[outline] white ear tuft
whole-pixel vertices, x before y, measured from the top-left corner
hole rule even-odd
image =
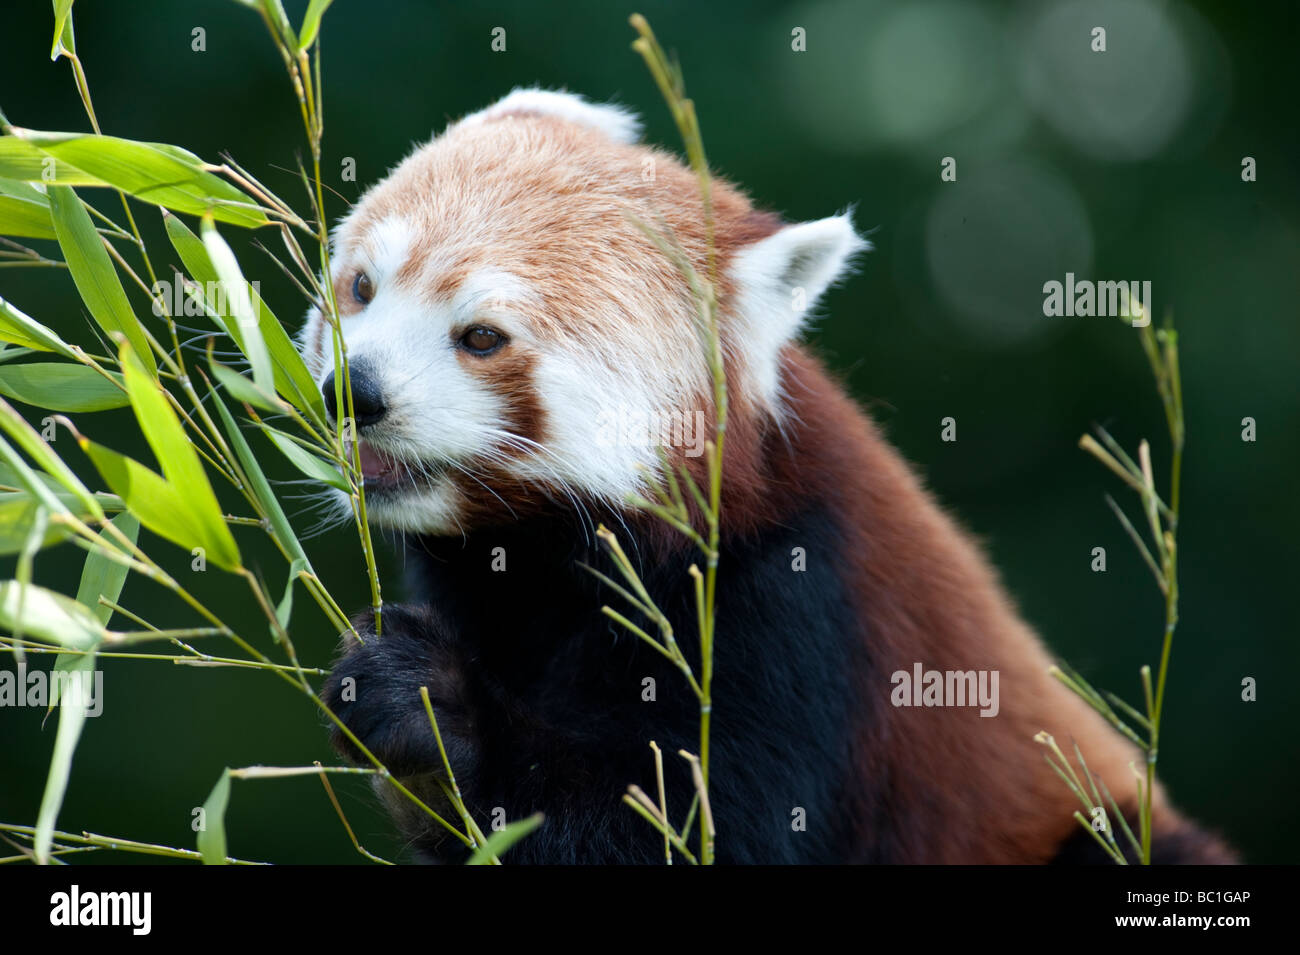
[[[737,288],[739,320],[744,334],[737,346],[744,352],[763,396],[774,405],[777,399],[780,350],[797,336],[810,312],[826,289],[850,270],[854,256],[872,247],[855,232],[848,212],[839,216],[785,226],[773,234],[739,250],[734,257],[730,271]]]
[[[870,249],[870,243],[858,237],[847,214],[786,226],[775,233],[737,252],[733,267],[740,284],[747,287],[762,287],[769,293],[779,294],[788,301],[798,299],[797,291],[802,290],[804,306],[811,307],[824,291],[846,271],[854,254]],[[800,311],[797,300],[794,311]]]
[[[512,113],[532,113],[552,116],[601,131],[612,140],[621,143],[633,143],[639,140],[642,127],[639,117],[625,108],[612,104],[594,103],[577,94],[536,88],[517,88],[492,106],[465,117],[458,125],[473,125]]]

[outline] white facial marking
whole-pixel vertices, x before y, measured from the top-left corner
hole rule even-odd
[[[537,300],[535,294],[524,282],[508,272],[494,267],[483,267],[472,272],[456,291],[451,302],[452,311],[460,323],[467,326],[478,320],[485,321],[514,337],[525,334],[525,325],[518,319],[517,306]]]
[[[598,130],[615,143],[634,143],[641,133],[638,118],[618,107],[595,104],[572,94],[524,88],[461,121],[409,158],[368,195],[331,238],[336,293],[344,306],[341,328],[353,369],[364,369],[382,393],[385,414],[359,434],[369,448],[367,509],[374,522],[416,533],[460,533],[472,502],[487,502],[495,519],[510,520],[512,511],[497,491],[524,492],[539,499],[587,498],[623,507],[629,494],[645,492],[645,471],[656,472],[665,435],[683,454],[698,456],[712,415],[708,371],[689,289],[651,248],[611,257],[602,243],[627,237],[594,212],[590,265],[575,242],[587,236],[582,194],[570,190],[594,169],[622,169],[592,162],[587,143],[576,157],[560,149],[538,170],[518,150],[501,153],[501,145],[520,142],[514,128],[474,130],[509,114],[539,114]],[[799,333],[820,296],[869,245],[856,234],[847,215],[789,226],[734,253],[727,269],[736,295],[723,305],[724,348],[739,372],[735,386],[781,421],[780,353]],[[333,369],[330,330],[313,310],[301,338],[315,379],[322,384]],[[500,353],[476,355],[461,345],[462,335],[481,324],[507,337]],[[371,298],[360,305],[353,297],[353,280],[360,270],[370,279]],[[534,123],[526,137],[540,148],[554,124]],[[396,209],[378,221],[365,213],[376,208]],[[550,241],[561,251],[553,261],[543,257]],[[443,284],[478,262],[452,289]],[[538,426],[522,436],[511,431],[526,424]]]
[[[381,493],[368,498],[368,512],[379,523],[411,531],[455,531],[455,492],[446,477],[474,461],[500,456],[507,411],[498,393],[467,370],[458,351],[457,338],[477,320],[485,319],[511,337],[525,334],[511,310],[513,303],[529,299],[531,293],[518,278],[500,269],[485,268],[472,273],[448,299],[439,301],[423,288],[393,281],[410,256],[416,234],[413,225],[397,217],[384,220],[351,242],[344,241],[337,267],[336,294],[351,296],[350,278],[360,267],[370,276],[374,292],[370,302],[340,321],[351,368],[364,370],[378,385],[387,410],[381,422],[361,432],[362,441],[399,460],[399,472],[419,480],[395,493]],[[333,366],[314,369],[318,383],[323,385]]]
[[[359,260],[366,268],[377,291],[387,284],[406,261],[417,236],[417,229],[413,224],[402,218],[391,217],[382,220],[369,230],[359,248]]]

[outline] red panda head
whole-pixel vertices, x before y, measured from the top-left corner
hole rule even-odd
[[[660,451],[696,459],[712,429],[712,391],[695,301],[683,272],[645,234],[644,225],[670,237],[702,275],[708,268],[705,222],[696,176],[673,156],[638,142],[640,123],[625,110],[565,93],[518,89],[490,108],[464,118],[412,154],[360,200],[333,236],[331,266],[350,366],[370,515],[379,523],[412,532],[457,533],[547,507],[574,507],[588,501],[620,507],[660,465]],[[716,179],[712,185],[720,320],[734,414],[777,421],[782,409],[780,353],[798,334],[808,310],[865,244],[845,215],[791,226],[755,209],[739,191]],[[329,402],[334,400],[332,332],[314,309],[302,334],[302,349]]]

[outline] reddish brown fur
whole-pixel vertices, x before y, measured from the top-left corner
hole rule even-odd
[[[784,377],[791,404],[789,441],[740,416],[728,433],[725,522],[730,534],[777,521],[808,500],[822,501],[842,517],[845,538],[839,560],[845,581],[860,600],[860,639],[869,645],[878,682],[860,688],[870,707],[860,729],[859,754],[861,778],[887,782],[907,818],[873,819],[865,807],[845,807],[862,826],[886,825],[911,844],[904,854],[918,862],[1048,862],[1079,825],[1072,817],[1081,804],[1044,760],[1045,749],[1032,738],[1046,730],[1071,757],[1076,742],[1093,772],[1103,779],[1122,807],[1137,805],[1132,765],[1141,765],[1139,753],[1047,672],[1052,660],[1016,612],[977,546],[934,502],[905,463],[815,359],[793,346],[785,354]],[[897,708],[889,705],[888,673],[911,670],[916,661],[931,670],[999,670],[1001,706],[996,718],[983,718],[971,707]],[[1172,832],[1182,824],[1157,787],[1156,832]],[[1228,853],[1207,838],[1207,857]]]
[[[723,526],[732,539],[781,522],[805,501],[816,500],[839,517],[843,540],[836,558],[848,589],[860,597],[857,639],[870,650],[873,682],[859,688],[866,705],[858,735],[859,773],[889,794],[897,818],[873,818],[869,806],[844,806],[863,827],[887,825],[905,847],[902,856],[925,862],[1046,862],[1077,828],[1078,801],[1048,765],[1034,734],[1046,730],[1071,754],[1076,742],[1091,767],[1125,808],[1137,804],[1133,765],[1140,755],[1083,703],[1048,674],[1051,658],[1018,615],[977,546],[938,506],[869,420],[806,352],[791,345],[783,356],[783,385],[789,400],[781,429],[748,387],[744,341],[730,341],[729,307],[736,295],[727,267],[738,250],[778,230],[780,218],[754,209],[739,190],[716,180],[713,189],[718,285],[731,403],[726,436]],[[439,300],[450,297],[475,268],[503,262],[538,298],[524,307],[532,326],[549,334],[628,334],[678,350],[680,363],[700,362],[696,337],[681,330],[680,316],[695,311],[689,291],[674,267],[624,216],[629,209],[652,226],[665,225],[702,274],[708,266],[705,220],[694,174],[668,154],[612,142],[599,132],[548,116],[507,114],[469,129],[452,130],[458,146],[401,167],[346,227],[354,237],[399,212],[418,224],[419,243],[396,280]],[[1001,712],[990,720],[971,707],[893,708],[888,675],[916,664],[943,670],[998,670]],[[457,477],[461,518],[469,524],[535,511],[561,491],[528,485],[483,461],[470,463],[488,487]],[[527,358],[503,354],[498,359],[466,364],[506,399],[513,431],[540,442],[547,429]],[[650,550],[687,546],[677,533],[641,514],[623,514]],[[474,234],[464,233],[476,201],[519,211]],[[1182,825],[1157,788],[1157,833]],[[705,486],[705,461],[676,450],[699,486]],[[585,327],[595,315],[607,315],[616,304],[616,329]],[[703,409],[714,405],[704,384],[692,401]],[[612,347],[602,357],[614,367],[627,358]],[[646,156],[654,156],[654,177],[640,176]]]

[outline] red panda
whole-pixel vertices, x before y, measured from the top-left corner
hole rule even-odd
[[[669,234],[699,271],[707,268],[708,238],[696,177],[672,155],[639,143],[640,123],[627,111],[563,93],[520,89],[421,146],[357,203],[335,234],[332,259],[371,520],[403,533],[413,603],[384,608],[382,637],[360,616],[325,687],[325,699],[353,733],[417,794],[438,804],[442,763],[418,691],[428,687],[464,800],[483,824],[543,812],[543,826],[511,850],[511,862],[662,862],[663,841],[620,800],[630,783],[655,791],[651,739],[668,753],[698,748],[698,702],[675,667],[600,612],[619,600],[587,567],[610,568],[592,532],[599,521],[613,528],[692,659],[696,659],[690,542],[626,502],[666,460],[704,479],[700,443],[714,425],[710,378],[688,283],[636,220]],[[720,332],[731,399],[725,455],[710,788],[720,862],[1030,863],[1103,858],[1072,815],[1081,805],[1048,765],[1034,735],[1044,730],[1080,752],[1132,819],[1137,751],[1047,673],[1052,660],[1010,602],[986,559],[798,338],[808,309],[868,248],[847,214],[795,225],[757,209],[732,185],[713,182]],[[1156,791],[1155,861],[1230,862],[1229,849],[1179,816]],[[983,705],[929,705],[902,677],[929,671],[989,675]],[[451,860],[464,847],[380,782],[404,836],[422,859]],[[335,395],[330,328],[313,312],[300,340],[333,414]],[[686,766],[666,761],[669,814],[684,817],[693,791]],[[360,759],[356,746],[336,730],[332,739],[344,756]]]

